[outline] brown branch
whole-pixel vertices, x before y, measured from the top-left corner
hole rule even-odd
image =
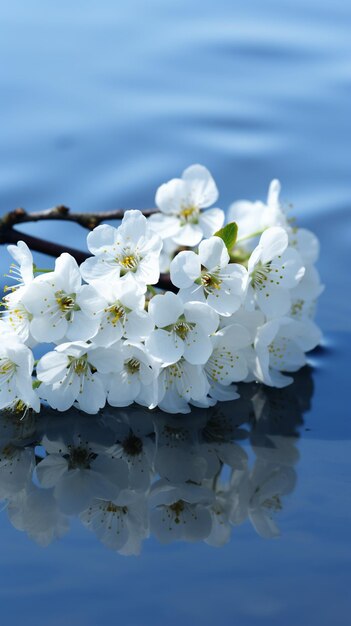
[[[64,221],[68,221],[76,223],[87,229],[92,230],[103,221],[114,220],[118,220],[122,219],[126,209],[118,209],[110,211],[95,213],[81,213],[73,212],[67,207],[63,205],[59,205],[46,210],[27,213],[24,208],[17,208],[4,215],[0,220],[0,239],[3,229],[11,228],[16,225],[24,223],[53,220]],[[140,211],[147,217],[159,211],[156,209],[144,209]]]
[[[0,243],[15,244],[20,240],[25,242],[31,250],[45,254],[53,257],[57,257],[64,252],[71,254],[79,264],[88,258],[89,254],[83,251],[65,246],[26,234],[10,228],[6,235],[6,241],[0,240]]]

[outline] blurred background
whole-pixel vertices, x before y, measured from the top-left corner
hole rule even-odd
[[[343,347],[350,345],[350,334],[332,335],[332,331],[351,331],[350,265],[351,221],[351,3],[346,0],[200,0],[74,0],[13,0],[0,4],[0,215],[20,206],[31,212],[62,203],[77,211],[153,207],[156,187],[195,162],[208,166],[220,189],[219,206],[224,209],[235,199],[265,199],[271,178],[282,180],[282,200],[291,204],[300,225],[313,229],[322,241],[322,254],[319,267],[326,290],[321,300],[318,316],[329,352],[314,360],[317,388],[313,413],[308,415],[308,431],[301,442],[300,482],[283,517],[284,539],[268,545],[243,526],[233,543],[216,552],[204,547],[172,546],[167,552],[150,542],[140,560],[125,560],[101,549],[75,526],[67,539],[42,552],[10,527],[4,512],[1,524],[3,571],[6,624],[60,625],[68,614],[79,624],[109,623],[121,614],[123,624],[168,623],[230,624],[237,613],[240,625],[313,623],[317,614],[320,626],[346,624],[349,578],[348,529],[344,520],[348,508],[345,487],[350,448],[338,441],[350,436],[345,393],[350,360]],[[50,222],[19,227],[29,233],[83,249],[86,233],[77,226]],[[0,246],[0,273],[5,273],[10,258]],[[47,266],[54,261],[38,258],[39,265]]]

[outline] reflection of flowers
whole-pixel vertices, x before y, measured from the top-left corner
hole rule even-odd
[[[44,490],[39,488],[30,482],[24,490],[20,491],[17,495],[10,500],[8,507],[8,515],[14,527],[19,530],[27,533],[29,537],[35,541],[40,545],[45,546],[49,545],[53,540],[62,537],[69,529],[69,523],[68,519],[60,510],[53,489]]]
[[[84,525],[94,532],[101,542],[108,547],[126,555],[135,554],[139,554],[142,542],[148,535],[149,530],[147,501],[144,494],[138,494],[131,491],[129,493],[121,496],[113,501],[97,499],[92,502],[86,511],[83,512],[80,517]]]
[[[213,492],[209,489],[192,484],[174,485],[162,480],[155,484],[151,496],[151,503],[154,508],[151,513],[151,530],[162,544],[181,539],[187,541],[197,541],[205,539],[210,534],[212,524],[209,505],[213,500]]]
[[[294,466],[299,458],[296,446],[296,425],[301,423],[301,408],[309,407],[309,398],[303,394],[312,392],[306,371],[299,381],[298,401],[293,387],[286,391],[245,384],[245,392],[235,406],[240,408],[239,418],[229,403],[218,405],[211,411],[204,412],[197,408],[186,422],[156,411],[152,414],[139,408],[127,411],[105,410],[100,417],[83,418],[75,409],[57,419],[52,411],[48,415],[21,421],[18,415],[3,415],[1,422],[0,497],[5,500],[9,518],[13,525],[41,545],[47,545],[68,531],[70,515],[79,515],[81,521],[104,545],[122,554],[139,554],[143,542],[151,533],[162,543],[177,541],[203,541],[213,546],[222,546],[230,540],[232,528],[249,520],[258,534],[266,538],[277,536],[279,532],[276,520],[284,504],[284,498],[294,489],[296,478]],[[239,444],[244,438],[251,447],[251,454]],[[284,406],[284,393],[288,393],[286,410]],[[288,437],[281,435],[286,430]]]
[[[232,487],[236,493],[230,517],[233,524],[240,524],[248,516],[256,531],[261,537],[270,538],[280,534],[273,516],[283,508],[282,497],[290,493],[294,489],[296,478],[293,466],[298,457],[293,438],[275,437],[268,437],[266,443],[267,447],[253,447],[258,457],[252,471],[239,472],[232,477]]]
[[[62,511],[69,514],[79,513],[87,507],[94,497],[111,498],[117,497],[121,489],[128,487],[128,469],[126,464],[123,460],[115,458],[106,454],[98,443],[83,441],[80,436],[76,434],[70,442],[54,441],[44,438],[43,444],[48,454],[39,464],[36,470],[39,481],[42,486],[47,488],[54,487],[54,493]]]

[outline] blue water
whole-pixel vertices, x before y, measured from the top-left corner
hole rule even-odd
[[[221,192],[220,206],[224,208],[237,198],[264,199],[269,181],[277,176],[283,183],[283,199],[293,203],[298,222],[314,230],[322,241],[322,254],[319,266],[326,289],[321,301],[317,319],[325,334],[324,348],[312,357],[314,394],[298,428],[300,459],[296,465],[297,483],[278,515],[281,538],[266,541],[258,536],[248,522],[234,529],[231,542],[218,550],[203,543],[160,545],[153,539],[146,541],[140,558],[125,558],[106,549],[76,521],[68,535],[44,549],[13,528],[4,511],[0,519],[1,571],[0,597],[3,620],[9,625],[104,624],[220,624],[294,626],[298,623],[342,626],[349,622],[351,563],[349,529],[351,512],[350,489],[349,361],[351,318],[349,255],[351,240],[351,37],[351,5],[344,0],[321,4],[320,0],[211,1],[180,0],[176,2],[129,0],[128,4],[109,0],[48,3],[43,0],[14,0],[1,6],[0,47],[0,213],[22,206],[33,211],[63,203],[78,211],[153,206],[155,188],[196,161],[210,168]],[[20,227],[28,233],[83,248],[85,234],[79,227],[46,223]],[[0,270],[4,273],[9,260],[1,247]]]

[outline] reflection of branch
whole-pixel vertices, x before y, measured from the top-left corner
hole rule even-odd
[[[16,209],[4,215],[0,220],[0,244],[15,244],[20,240],[24,241],[31,250],[56,257],[66,251],[73,256],[78,263],[82,263],[90,255],[86,252],[61,245],[53,242],[20,232],[12,227],[18,224],[50,220],[69,221],[78,224],[87,229],[91,230],[105,220],[122,219],[125,211],[121,209],[98,213],[71,213],[67,207],[63,206],[58,206],[51,209],[36,212],[28,213],[22,208]],[[172,284],[168,274],[161,274],[157,286],[163,289],[176,290]],[[148,209],[142,211],[143,215],[148,216],[156,212],[156,209]]]

